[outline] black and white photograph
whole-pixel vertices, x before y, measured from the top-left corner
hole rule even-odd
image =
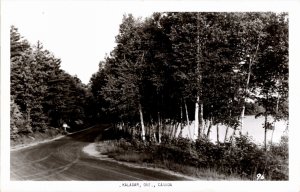
[[[258,2],[256,8],[248,9],[241,4],[234,10],[225,1],[221,3],[228,9],[211,8],[215,5],[210,3],[205,9],[201,2],[181,1],[156,3],[152,1],[4,1],[1,12],[4,17],[1,29],[1,90],[1,119],[7,120],[1,124],[1,162],[3,191],[39,191],[41,186],[47,191],[207,191],[219,186],[218,191],[248,191],[247,186],[262,185],[273,186],[260,191],[278,190],[299,191],[296,178],[298,165],[294,166],[296,157],[292,148],[298,148],[290,142],[297,137],[294,130],[298,128],[291,117],[297,117],[292,98],[298,93],[289,87],[297,87],[291,80],[290,74],[297,63],[291,62],[291,38],[291,22],[295,23],[294,8],[290,6],[261,9]],[[58,183],[47,188],[49,181]],[[90,187],[84,188],[86,183],[81,181],[91,182]],[[69,184],[74,188],[67,188]]]

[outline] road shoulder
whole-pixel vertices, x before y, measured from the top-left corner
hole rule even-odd
[[[175,176],[182,177],[186,179],[187,180],[199,180],[199,178],[188,176],[172,171],[160,168],[152,167],[148,166],[144,166],[136,163],[131,163],[120,161],[118,161],[112,158],[110,158],[106,155],[101,154],[96,148],[97,143],[90,143],[83,148],[83,152],[87,154],[100,160],[103,160],[112,162],[127,166],[133,168],[141,168],[153,171],[156,171],[168,174]]]
[[[47,139],[40,141],[33,142],[25,144],[21,144],[13,146],[14,147],[10,147],[10,151],[16,151],[27,148],[41,144],[46,143],[60,139],[70,135],[85,131],[86,130],[90,129],[96,126],[97,125],[94,125],[92,126],[82,130],[71,133],[68,133],[64,135],[60,135]]]

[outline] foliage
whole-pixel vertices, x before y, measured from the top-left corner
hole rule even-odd
[[[88,109],[85,98],[92,97],[87,88],[76,76],[72,76],[68,74],[60,68],[61,60],[56,58],[53,54],[43,48],[43,45],[39,42],[34,46],[29,44],[18,32],[17,28],[11,26],[11,37],[10,41],[11,45],[11,137],[15,138],[19,134],[35,132],[46,132],[49,126],[60,127],[64,121],[69,124],[72,129],[82,128],[84,122],[87,118],[85,114]]]
[[[24,118],[22,113],[20,112],[19,107],[14,101],[15,100],[11,100],[11,104],[10,105],[11,109],[10,116],[10,128],[11,138],[15,140],[18,135],[18,132],[25,132],[21,129],[24,129]],[[27,129],[26,131],[28,131]]]
[[[282,158],[283,160],[288,161],[288,150],[289,152],[288,143],[288,136],[284,135],[285,136],[282,136],[279,144],[272,145],[270,148],[271,153]]]
[[[206,170],[213,170],[219,173],[227,175],[227,177],[234,175],[239,175],[241,179],[256,180],[259,173],[263,175],[266,180],[288,180],[288,170],[287,172],[288,163],[286,155],[287,153],[287,142],[286,137],[282,137],[282,142],[277,146],[273,146],[273,148],[266,152],[259,146],[252,142],[250,137],[245,136],[235,137],[233,144],[227,143],[215,144],[211,142],[206,138],[200,138],[194,142],[183,138],[170,139],[165,137],[162,143],[159,145],[147,142],[145,143],[137,139],[123,139],[115,140],[110,144],[116,147],[105,154],[118,160],[142,163],[149,163],[160,164],[164,162],[168,162],[175,165],[181,165],[190,166],[195,169]]]
[[[199,168],[213,169],[228,174],[236,174],[249,179],[256,179],[256,173],[264,174],[267,179],[286,179],[284,155],[279,146],[272,146],[268,151],[266,138],[264,149],[256,145],[246,136],[240,135],[236,136],[235,131],[241,124],[245,107],[247,114],[265,116],[265,138],[272,122],[268,122],[268,116],[272,116],[276,120],[283,119],[288,120],[288,19],[286,13],[278,13],[266,12],[224,13],[167,12],[165,13],[154,13],[144,20],[135,18],[131,15],[125,15],[116,39],[117,46],[113,49],[111,53],[99,66],[99,70],[91,80],[91,85],[94,96],[101,107],[99,114],[104,112],[109,121],[115,125],[120,125],[130,136],[120,143],[120,147],[126,150],[132,150],[138,153],[151,152],[154,158],[161,162],[167,161],[176,164],[186,164]],[[234,129],[232,143],[220,143],[216,145],[208,139],[210,125],[222,124]],[[195,128],[199,130],[199,138],[194,142],[176,135],[185,124],[197,119],[197,104],[204,106],[199,115],[199,122],[203,129]],[[146,141],[141,142],[135,133],[142,131],[142,123],[146,125]],[[206,133],[203,125],[202,118],[208,124]],[[189,131],[194,130],[189,127]]]
[[[124,16],[116,41],[117,45],[99,66],[99,71],[93,75],[90,83],[94,97],[98,105],[97,114],[101,114],[108,121],[114,124],[129,123],[129,130],[134,128],[136,124],[141,132],[143,123],[148,126],[149,131],[146,130],[146,138],[153,138],[149,133],[155,132],[157,142],[166,137],[174,137],[168,133],[174,133],[173,126],[177,124],[181,127],[194,119],[196,111],[195,102],[203,105],[200,115],[205,121],[214,124],[223,124],[234,129],[238,128],[242,109],[246,104],[246,113],[255,115],[259,113],[279,119],[288,119],[288,32],[288,22],[286,13],[220,13],[167,12],[165,13],[156,13],[145,19],[136,19],[130,14]],[[200,132],[200,137],[205,137],[204,127]],[[246,99],[251,99],[254,103],[247,103]]]

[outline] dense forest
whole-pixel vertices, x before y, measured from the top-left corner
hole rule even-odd
[[[63,123],[67,123],[72,130],[81,129],[85,124],[89,124],[92,119],[92,112],[89,108],[94,100],[88,87],[82,83],[79,78],[70,75],[60,68],[61,61],[57,58],[49,51],[43,48],[42,42],[37,42],[37,45],[32,45],[18,33],[17,27],[12,26],[10,30],[11,36],[10,42],[11,44],[11,126],[11,138],[16,140],[20,136],[40,132],[44,133],[50,129],[57,128],[61,129]]]
[[[130,130],[132,134],[138,134],[142,140],[153,140],[160,142],[161,136],[165,134],[174,137],[176,129],[180,129],[194,121],[194,127],[190,128],[193,133],[193,140],[209,135],[211,125],[223,124],[235,130],[241,130],[246,109],[251,114],[265,117],[264,130],[273,129],[272,123],[268,118],[272,116],[276,120],[288,118],[288,20],[286,14],[264,13],[154,13],[151,17],[144,19],[136,19],[131,15],[124,16],[116,41],[117,45],[107,58],[99,64],[99,70],[91,79],[91,89],[96,101],[101,116],[107,118],[122,129]]]
[[[145,150],[145,145],[165,146],[166,144],[181,148],[181,150],[172,148],[180,156],[183,164],[190,161],[191,166],[213,167],[225,172],[244,174],[248,177],[260,170],[273,177],[269,168],[259,166],[267,159],[271,160],[264,164],[274,166],[287,160],[287,138],[283,138],[281,143],[275,148],[269,147],[266,139],[267,131],[276,129],[273,122],[281,120],[288,121],[288,15],[284,13],[224,13],[169,12],[165,13],[154,13],[148,18],[135,18],[130,14],[124,16],[115,40],[116,46],[104,60],[99,63],[99,70],[92,76],[88,85],[84,85],[77,76],[72,76],[60,68],[61,60],[44,48],[41,42],[32,45],[19,34],[17,28],[11,26],[11,139],[16,140],[21,135],[47,131],[51,129],[62,129],[62,123],[68,123],[71,132],[96,123],[111,123],[114,128],[109,138],[126,138],[126,143],[122,139],[120,146],[135,146],[135,150]],[[244,116],[248,114],[265,117],[262,132],[265,136],[264,145],[261,149],[241,134]],[[226,125],[226,141],[235,148],[229,156],[228,148],[218,148],[224,141],[213,144],[207,140],[211,131],[211,126]],[[182,138],[183,127],[188,127],[193,138]],[[160,153],[170,154],[170,148],[159,148]],[[233,161],[238,155],[246,158],[245,162]],[[229,128],[234,130],[232,135],[227,135]],[[281,157],[271,162],[273,155]],[[277,173],[278,179],[287,178]],[[253,169],[247,169],[253,163]],[[264,152],[273,151],[271,155]],[[136,145],[137,141],[144,144]],[[237,166],[233,171],[232,165]],[[184,154],[189,151],[189,155]],[[186,156],[186,161],[182,160]]]

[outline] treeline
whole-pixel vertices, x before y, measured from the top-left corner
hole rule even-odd
[[[10,30],[11,60],[11,136],[12,139],[17,139],[18,136],[38,132],[44,132],[51,128],[58,128],[62,129],[62,124],[67,123],[73,130],[81,127],[91,119],[92,119],[89,108],[93,97],[87,86],[82,83],[76,76],[72,76],[60,68],[61,61],[53,55],[50,51],[46,50],[40,42],[34,45],[32,45],[20,35],[16,27],[12,26]]]
[[[135,18],[130,14],[124,16],[116,40],[116,46],[106,58],[99,65],[99,71],[93,75],[90,81],[91,90],[97,103],[97,113],[102,119],[110,122],[131,135],[136,135],[143,140],[161,142],[162,135],[174,137],[176,133],[182,134],[183,127],[188,125],[194,140],[209,136],[212,125],[222,124],[227,126],[226,134],[229,128],[234,129],[234,134],[243,127],[243,119],[246,111],[257,116],[261,115],[265,117],[265,122],[263,126],[265,130],[265,148],[267,129],[275,129],[269,117],[273,117],[275,120],[288,119],[288,17],[286,13],[273,13],[269,12],[261,13],[220,13],[168,12],[166,13],[156,13],[145,19]],[[194,127],[189,126],[194,120]],[[253,108],[246,110],[247,105]],[[255,103],[249,105],[249,100]]]

